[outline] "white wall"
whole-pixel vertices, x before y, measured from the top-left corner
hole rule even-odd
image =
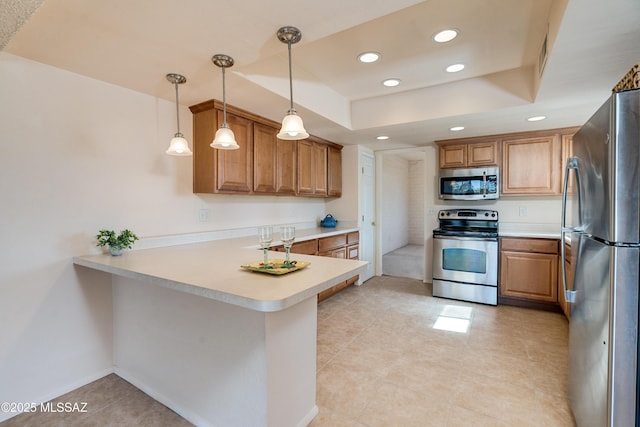
[[[2,132],[0,164],[0,213],[0,401],[26,402],[47,400],[112,371],[112,300],[110,275],[72,266],[72,256],[96,252],[94,236],[99,228],[129,228],[142,237],[317,220],[325,216],[325,201],[320,199],[246,196],[192,195],[192,158],[172,157],[164,153],[175,130],[175,107],[173,103],[0,52],[0,128]],[[184,105],[180,110],[182,131],[190,142],[192,133],[190,111]],[[200,222],[197,214],[202,208],[210,210],[210,222]],[[158,84],[167,84],[163,70],[158,70]],[[0,413],[0,421],[14,414]]]
[[[409,222],[409,161],[397,155],[380,154],[381,173],[380,188],[380,220],[381,234],[380,251],[382,255],[408,244]]]
[[[425,201],[424,197],[425,181],[425,164],[424,160],[409,160],[409,213],[408,236],[408,243],[414,245],[424,245],[424,212]]]
[[[343,194],[357,195],[359,190],[359,182],[360,172],[359,163],[360,147],[356,145],[344,146],[342,150],[342,190]],[[338,221],[350,221],[357,225],[359,212],[359,201],[358,197],[341,197],[337,198],[329,199],[326,205],[327,212],[332,214]]]

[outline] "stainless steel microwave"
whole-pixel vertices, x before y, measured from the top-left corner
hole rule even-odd
[[[486,200],[499,198],[499,167],[487,167],[485,168],[451,169],[441,169],[439,176],[439,198],[446,200]]]

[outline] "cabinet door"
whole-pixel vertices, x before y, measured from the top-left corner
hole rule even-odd
[[[561,143],[558,135],[541,137],[508,139],[502,141],[502,157],[503,161],[502,180],[502,193],[510,195],[520,194],[525,195],[541,194],[548,195],[556,195],[561,193],[560,183],[561,153]]]
[[[350,259],[359,259],[359,246],[358,244],[354,244],[347,247],[347,258]]]
[[[227,113],[227,123],[233,132],[236,140],[240,148],[235,150],[215,150],[217,171],[216,176],[216,192],[235,192],[248,193],[252,191],[253,171],[253,121],[242,117]],[[217,110],[217,123],[223,123],[223,111]]]
[[[254,148],[253,157],[254,166],[253,173],[253,191],[257,193],[276,193],[277,169],[277,129],[258,123],[253,123]]]
[[[347,259],[347,251],[346,247],[342,247],[342,248],[335,249],[330,251],[320,252],[317,254],[320,256],[330,257],[343,259]]]
[[[328,146],[328,196],[337,197],[341,197],[342,185],[342,155],[341,150],[332,146]]]
[[[297,143],[297,161],[298,165],[297,184],[297,193],[300,195],[313,195],[315,187],[315,169],[316,165],[314,161],[314,157],[313,142],[306,140],[299,140]]]
[[[279,194],[287,194],[294,195],[296,192],[297,172],[297,141],[276,139],[276,192]]]
[[[557,303],[557,286],[558,256],[554,254],[531,253],[521,252],[501,251],[500,292],[501,296],[553,303]]]
[[[321,196],[328,196],[328,146],[325,144],[314,142],[313,145],[313,158],[315,165],[315,182],[314,195]]]
[[[468,159],[467,160],[467,166],[472,167],[476,167],[493,165],[497,165],[498,161],[498,141],[496,140],[485,143],[477,143],[469,144],[467,148]]]
[[[439,168],[450,168],[467,167],[467,144],[460,144],[458,145],[451,145],[441,146],[439,149]]]

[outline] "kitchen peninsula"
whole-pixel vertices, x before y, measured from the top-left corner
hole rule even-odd
[[[306,426],[318,412],[315,400],[316,365],[317,293],[364,271],[367,262],[294,254],[294,260],[311,262],[307,268],[280,276],[244,271],[239,265],[261,260],[262,252],[257,249],[254,236],[130,251],[118,257],[103,254],[74,257],[74,264],[112,274],[114,372],[197,425],[220,426]],[[269,252],[270,258],[282,258],[283,253]]]

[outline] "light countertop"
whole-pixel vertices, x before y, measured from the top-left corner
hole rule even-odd
[[[189,293],[258,311],[269,312],[283,310],[357,274],[364,272],[367,262],[306,255],[292,254],[292,259],[311,262],[307,268],[279,276],[248,271],[240,268],[240,264],[262,261],[262,251],[258,249],[254,236],[127,251],[121,256],[113,256],[106,254],[73,257],[74,264],[122,276],[152,283],[176,290]],[[296,241],[328,236],[358,230],[354,228],[337,227],[296,230]],[[284,253],[269,251],[270,259],[283,259]],[[279,233],[275,232],[273,245],[279,245]]]
[[[560,225],[536,223],[534,224],[522,223],[499,223],[499,237],[512,237],[535,238],[543,238],[560,239],[561,235]]]

